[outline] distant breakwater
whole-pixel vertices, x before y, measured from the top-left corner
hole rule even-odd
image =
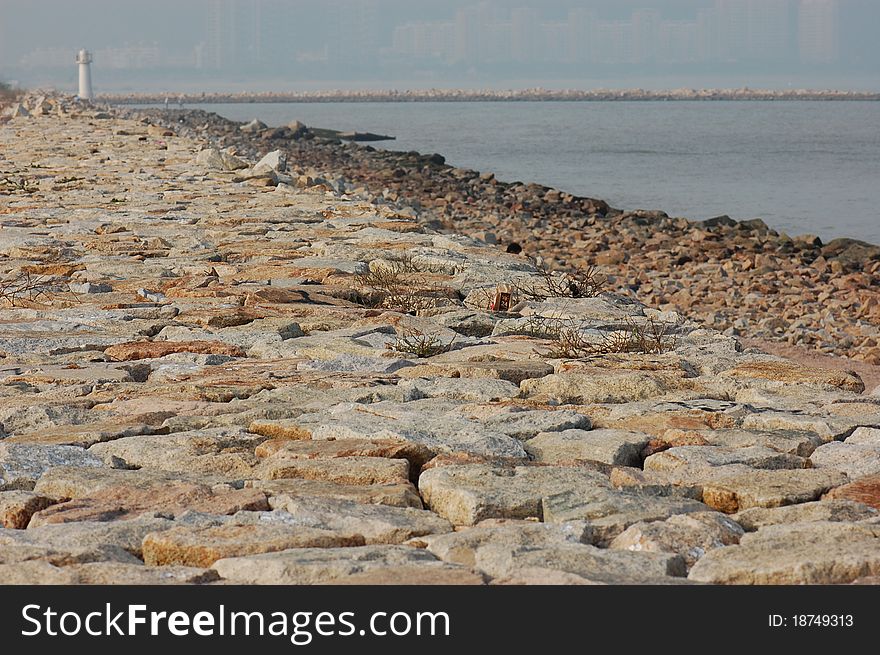
[[[571,102],[658,101],[880,101],[880,93],[831,90],[758,90],[748,88],[734,89],[683,89],[656,91],[639,89],[617,90],[548,90],[539,88],[520,90],[406,90],[367,90],[363,91],[341,90],[292,92],[190,93],[152,93],[106,94],[97,97],[101,101],[116,104],[161,104],[165,102],[191,104],[336,102],[341,103],[372,102],[543,102],[548,101]]]

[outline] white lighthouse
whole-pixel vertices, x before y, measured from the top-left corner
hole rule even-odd
[[[76,61],[79,66],[79,99],[90,101],[94,98],[92,87],[90,65],[92,61],[92,54],[83,48],[78,54]]]

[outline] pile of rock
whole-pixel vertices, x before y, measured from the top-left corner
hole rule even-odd
[[[267,185],[241,171],[260,169],[258,156],[225,150],[154,124],[72,106],[69,112],[17,118],[0,128],[3,175],[28,178],[26,186],[3,191],[0,238],[0,581],[11,583],[495,583],[847,583],[880,575],[880,398],[852,374],[804,366],[744,348],[737,338],[611,292],[582,298],[540,296],[546,280],[528,260],[466,236],[441,234],[395,206],[347,196],[326,186]],[[598,349],[587,359],[554,359],[559,322]],[[609,345],[661,324],[665,332],[652,349]],[[526,287],[531,296],[491,310],[496,294]],[[274,155],[265,163],[278,176],[290,174],[298,160]]]
[[[596,199],[581,198],[537,184],[503,183],[490,174],[447,166],[440,155],[380,151],[324,139],[272,140],[272,145],[285,150],[294,166],[291,174],[305,183],[327,182],[334,190],[359,195],[379,204],[407,205],[416,209],[428,225],[454,233],[463,233],[506,247],[513,242],[522,247],[524,254],[561,270],[598,265],[611,277],[611,289],[657,307],[682,311],[710,327],[731,334],[762,338],[880,365],[880,247],[848,239],[838,239],[827,244],[812,235],[791,236],[774,231],[759,220],[737,222],[723,216],[700,223],[654,211],[621,212]],[[240,132],[238,124],[201,112],[183,112],[172,119],[182,133],[209,137],[256,158],[263,144]],[[271,127],[257,133],[263,139],[275,133]]]

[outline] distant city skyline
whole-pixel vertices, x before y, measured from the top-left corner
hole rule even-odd
[[[473,83],[518,80],[544,81],[612,78],[625,87],[628,79],[670,79],[698,75],[706,78],[755,75],[808,80],[813,72],[832,80],[837,72],[874,78],[880,76],[880,49],[872,32],[880,20],[879,4],[864,0],[563,0],[456,0],[424,4],[399,0],[328,0],[319,4],[300,0],[190,0],[185,4],[154,0],[148,7],[136,2],[100,0],[30,0],[26,3],[0,0],[0,78],[30,83],[66,83],[72,74],[73,54],[82,46],[94,52],[96,72],[116,91],[131,83],[155,85],[165,80],[199,83],[207,90],[226,83],[289,80],[289,84],[370,79],[376,82]]]

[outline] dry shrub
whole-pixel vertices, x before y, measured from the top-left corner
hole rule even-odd
[[[531,300],[543,301],[549,298],[589,298],[598,296],[604,289],[608,277],[601,273],[594,266],[577,268],[569,272],[555,272],[543,267],[538,268],[539,277],[537,281],[518,284],[516,289],[522,297]]]
[[[419,268],[408,255],[403,255],[363,274],[356,274],[355,279],[362,292],[361,297],[364,304],[372,308],[381,308],[411,313],[433,308],[445,300],[457,300],[457,294],[429,277],[430,272]]]
[[[556,319],[550,318],[543,321],[544,328],[552,337],[553,345],[546,356],[551,359],[581,359],[608,354],[634,353],[659,355],[675,349],[678,341],[672,331],[673,325],[650,318],[642,324],[628,318],[626,328],[605,334],[599,341],[590,340],[584,332],[582,323],[576,319]]]
[[[34,275],[29,272],[19,272],[0,277],[0,302],[8,304],[13,307],[19,306],[24,302],[51,302],[57,292],[69,290],[67,286],[55,278],[39,275]]]
[[[388,345],[389,349],[401,353],[413,355],[419,358],[429,358],[447,352],[451,349],[454,339],[446,342],[437,334],[430,334],[417,330],[412,330],[399,335],[394,342]]]

